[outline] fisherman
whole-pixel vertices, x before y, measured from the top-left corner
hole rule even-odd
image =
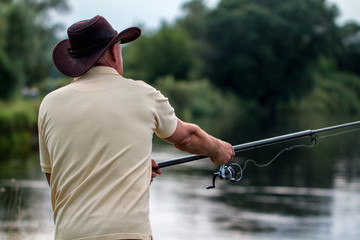
[[[70,26],[67,31],[68,39],[58,42],[53,51],[53,62],[61,73],[74,78],[71,83],[48,94],[41,103],[38,120],[39,134],[40,161],[42,170],[45,174],[50,186],[55,226],[55,239],[87,239],[91,240],[124,239],[153,239],[149,219],[149,186],[153,178],[161,172],[150,156],[152,149],[152,140],[154,131],[160,138],[173,144],[178,149],[191,153],[209,156],[212,162],[219,165],[231,161],[235,154],[231,145],[208,134],[196,125],[184,122],[177,118],[166,97],[148,84],[123,77],[122,44],[130,43],[141,35],[141,30],[136,27],[127,28],[119,33],[100,15],[91,19],[78,22]]]

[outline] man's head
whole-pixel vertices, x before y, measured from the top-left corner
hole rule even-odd
[[[80,76],[90,69],[108,49],[110,52],[117,47],[121,56],[121,48],[120,44],[114,44],[120,42],[123,44],[136,40],[141,34],[140,28],[135,27],[127,28],[118,34],[104,18],[100,16],[97,16],[91,19],[78,22],[69,27],[67,32],[68,34],[68,38],[59,42],[55,47],[53,51],[53,61],[58,70],[67,76],[74,77]]]

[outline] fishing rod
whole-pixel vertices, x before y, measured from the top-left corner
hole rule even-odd
[[[316,134],[339,129],[353,126],[360,125],[360,121],[356,121],[343,124],[312,130],[311,129],[279,136],[264,139],[241,144],[233,146],[234,151],[237,152],[244,151],[252,149],[270,145],[293,140],[304,137],[310,136],[311,142],[314,146],[319,138]],[[241,166],[236,163],[230,163],[221,165],[219,172],[214,173],[213,180],[213,185],[207,188],[215,188],[215,179],[218,175],[220,179],[235,181],[239,180],[236,177],[239,172],[242,172]],[[198,155],[189,155],[187,156],[181,157],[161,162],[158,163],[158,168],[162,168],[203,159],[210,156]]]

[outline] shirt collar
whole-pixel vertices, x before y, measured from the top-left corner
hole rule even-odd
[[[74,78],[73,82],[83,78],[100,74],[105,74],[118,75],[120,76],[118,72],[113,68],[106,66],[95,66],[82,75]]]

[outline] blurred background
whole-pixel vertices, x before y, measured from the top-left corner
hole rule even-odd
[[[199,125],[211,134],[237,144],[308,129],[316,129],[360,119],[360,2],[356,0],[337,1],[319,0],[151,0],[114,1],[56,0],[0,0],[0,239],[53,239],[54,231],[49,189],[39,166],[37,135],[37,117],[39,104],[46,94],[72,81],[60,74],[52,64],[51,52],[55,44],[66,37],[66,28],[76,21],[91,18],[98,14],[104,16],[118,32],[135,24],[143,29],[142,37],[123,48],[124,77],[143,80],[161,90],[169,99],[179,117]],[[151,186],[151,218],[155,239],[311,239],[356,240],[360,234],[360,166],[359,131],[331,137],[323,134],[314,148],[300,148],[283,154],[267,168],[258,168],[249,163],[240,182],[218,182],[215,190],[205,190],[206,186],[211,184],[212,176],[218,169],[207,160],[166,168]],[[240,153],[233,161],[243,165],[247,158],[261,163],[269,162],[281,149],[297,144],[310,144],[309,138]],[[153,157],[157,162],[185,155],[155,137]]]

